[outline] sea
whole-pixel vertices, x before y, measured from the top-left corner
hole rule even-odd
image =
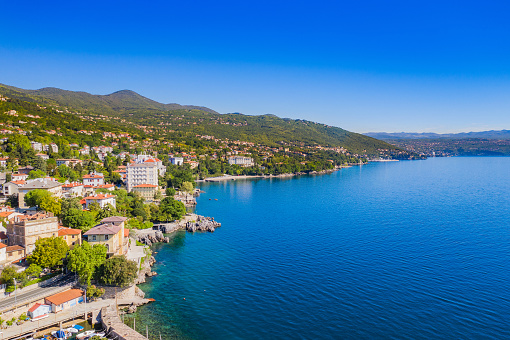
[[[198,198],[196,213],[213,217],[223,225],[213,233],[194,233],[178,232],[170,235],[170,244],[157,244],[152,248],[157,262],[153,269],[159,274],[140,286],[155,302],[139,308],[136,314],[125,317],[125,322],[131,326],[136,318],[136,330],[152,339],[510,339],[510,158],[435,158],[419,161],[384,162],[346,168],[326,175],[307,175],[287,178],[257,179],[199,184],[204,193]]]

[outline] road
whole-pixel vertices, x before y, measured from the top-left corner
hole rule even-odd
[[[12,294],[12,296],[0,299],[0,314],[14,309],[18,306],[24,305],[39,300],[43,298],[57,293],[63,291],[67,289],[75,283],[75,278],[73,274],[68,274],[61,279],[46,287],[39,287],[29,291],[16,295]]]

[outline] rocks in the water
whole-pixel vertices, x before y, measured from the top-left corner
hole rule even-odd
[[[213,220],[215,219],[211,217],[197,216],[197,220],[193,221],[187,222],[185,227],[188,232],[204,231],[213,232],[214,232],[216,228],[221,226],[221,224]]]
[[[163,232],[158,230],[151,230],[150,232],[144,233],[138,233],[136,236],[136,240],[146,245],[150,246],[154,243],[157,243],[162,242],[167,243],[169,242],[169,238],[164,236]]]
[[[127,312],[127,314],[131,314],[136,312],[137,310],[137,306],[135,304],[131,304],[128,309]]]

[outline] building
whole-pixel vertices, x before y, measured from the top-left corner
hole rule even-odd
[[[47,304],[35,303],[28,311],[28,315],[32,320],[36,320],[46,316],[50,313],[51,313],[51,305]]]
[[[107,194],[96,194],[84,198],[83,200],[85,205],[85,209],[89,209],[89,205],[93,203],[98,203],[101,208],[103,208],[109,204],[110,204],[114,207],[116,207],[116,202],[115,195]]]
[[[3,194],[4,196],[8,196],[19,193],[19,188],[26,184],[27,183],[23,180],[21,181],[12,181],[4,184],[3,187]]]
[[[24,167],[20,167],[17,172],[19,173],[17,174],[22,174],[29,175],[30,172],[34,170],[34,167],[30,166],[26,166]]]
[[[157,185],[147,184],[141,184],[134,186],[132,189],[133,192],[136,192],[140,194],[144,199],[149,201],[153,200],[155,195],[159,189]]]
[[[63,185],[62,188],[63,194],[68,195],[66,196],[72,197],[83,196],[85,191],[84,184],[79,182],[71,182],[73,183],[68,183]]]
[[[38,151],[43,151],[43,144],[39,142],[31,141],[33,142],[29,142],[31,143],[31,147],[37,152]]]
[[[60,227],[58,230],[58,236],[64,239],[69,247],[71,249],[72,249],[77,245],[81,245],[82,241],[81,234],[81,230],[79,229],[74,229],[70,228]]]
[[[171,164],[176,165],[181,165],[185,162],[184,161],[183,157],[172,157],[168,160],[170,160]]]
[[[94,190],[103,189],[110,191],[114,191],[115,190],[115,186],[112,184],[103,184],[105,185],[101,185],[94,187]]]
[[[130,192],[135,185],[145,184],[158,185],[158,169],[157,165],[153,162],[146,162],[138,164],[131,164],[127,166],[127,181],[126,185],[127,187],[127,191]]]
[[[7,256],[6,249],[8,246],[6,244],[2,243],[0,243],[0,264],[5,264],[7,261]]]
[[[19,207],[23,209],[29,208],[27,207],[24,201],[24,196],[29,192],[36,189],[40,189],[48,191],[58,198],[62,197],[62,188],[63,184],[59,182],[52,178],[36,178],[38,179],[28,180],[26,184],[19,188]]]
[[[77,164],[81,164],[83,163],[82,160],[76,159],[57,159],[56,162],[57,166],[63,165],[63,164],[67,166],[73,166],[73,167],[77,165]]]
[[[79,289],[71,289],[45,298],[45,304],[50,305],[51,307],[51,312],[56,313],[66,309],[68,309],[80,303],[84,302],[84,292]]]
[[[253,158],[247,157],[237,156],[233,156],[228,158],[229,165],[239,165],[243,167],[249,167],[254,165],[254,163]]]
[[[41,238],[52,237],[58,236],[58,218],[53,216],[51,213],[37,213],[33,215],[24,215],[16,216],[10,220],[6,227],[6,234],[8,238],[8,242],[9,246],[20,245],[24,247],[27,255],[32,253],[35,248],[36,241]]]
[[[29,175],[24,173],[13,173],[11,176],[12,181],[26,181],[28,179]]]
[[[39,157],[44,160],[48,160],[49,158],[50,157],[46,154],[43,153],[39,153],[35,155],[38,157]]]
[[[86,185],[90,185],[94,187],[101,185],[104,185],[104,176],[102,173],[94,172],[83,176],[83,184]]]
[[[101,224],[92,228],[83,235],[87,237],[87,241],[92,245],[97,244],[104,244],[106,247],[108,256],[122,255],[127,253],[128,245],[128,240],[125,236],[124,225],[127,218],[116,216],[102,219]]]
[[[24,247],[19,245],[11,245],[13,246],[8,246],[4,249],[6,249],[6,259],[7,257],[6,264],[8,264],[15,263],[23,261],[26,255]]]

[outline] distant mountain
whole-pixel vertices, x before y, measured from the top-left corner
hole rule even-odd
[[[105,113],[119,113],[126,110],[139,109],[150,109],[168,111],[186,109],[196,109],[210,113],[216,113],[218,112],[205,107],[189,105],[181,105],[173,103],[167,104],[163,104],[142,96],[135,92],[130,90],[122,90],[106,95],[93,95],[86,92],[64,90],[52,87],[48,87],[36,90],[27,90],[0,84],[0,86],[19,92],[22,92],[31,96],[41,97],[52,100],[60,105],[82,110],[86,110]]]
[[[415,139],[469,139],[473,138],[480,139],[498,139],[505,140],[510,139],[510,130],[490,130],[492,131],[474,132],[470,132],[451,134],[423,133],[409,133],[403,132],[395,133],[377,132],[373,132],[365,133],[364,135],[383,140]]]
[[[343,147],[351,153],[361,155],[395,157],[407,159],[418,155],[374,138],[351,132],[340,128],[303,120],[283,119],[271,114],[255,116],[238,113],[228,114],[220,114],[208,108],[197,106],[159,103],[129,90],[118,91],[107,95],[94,95],[84,92],[77,92],[48,87],[37,90],[26,90],[5,85],[0,85],[0,93],[11,98],[47,105],[56,105],[67,110],[93,115],[105,115],[117,119],[118,124],[131,124],[145,131],[149,129],[158,136],[166,135],[173,140],[182,136],[210,135],[218,138],[251,142],[271,146],[293,145],[310,146]]]

